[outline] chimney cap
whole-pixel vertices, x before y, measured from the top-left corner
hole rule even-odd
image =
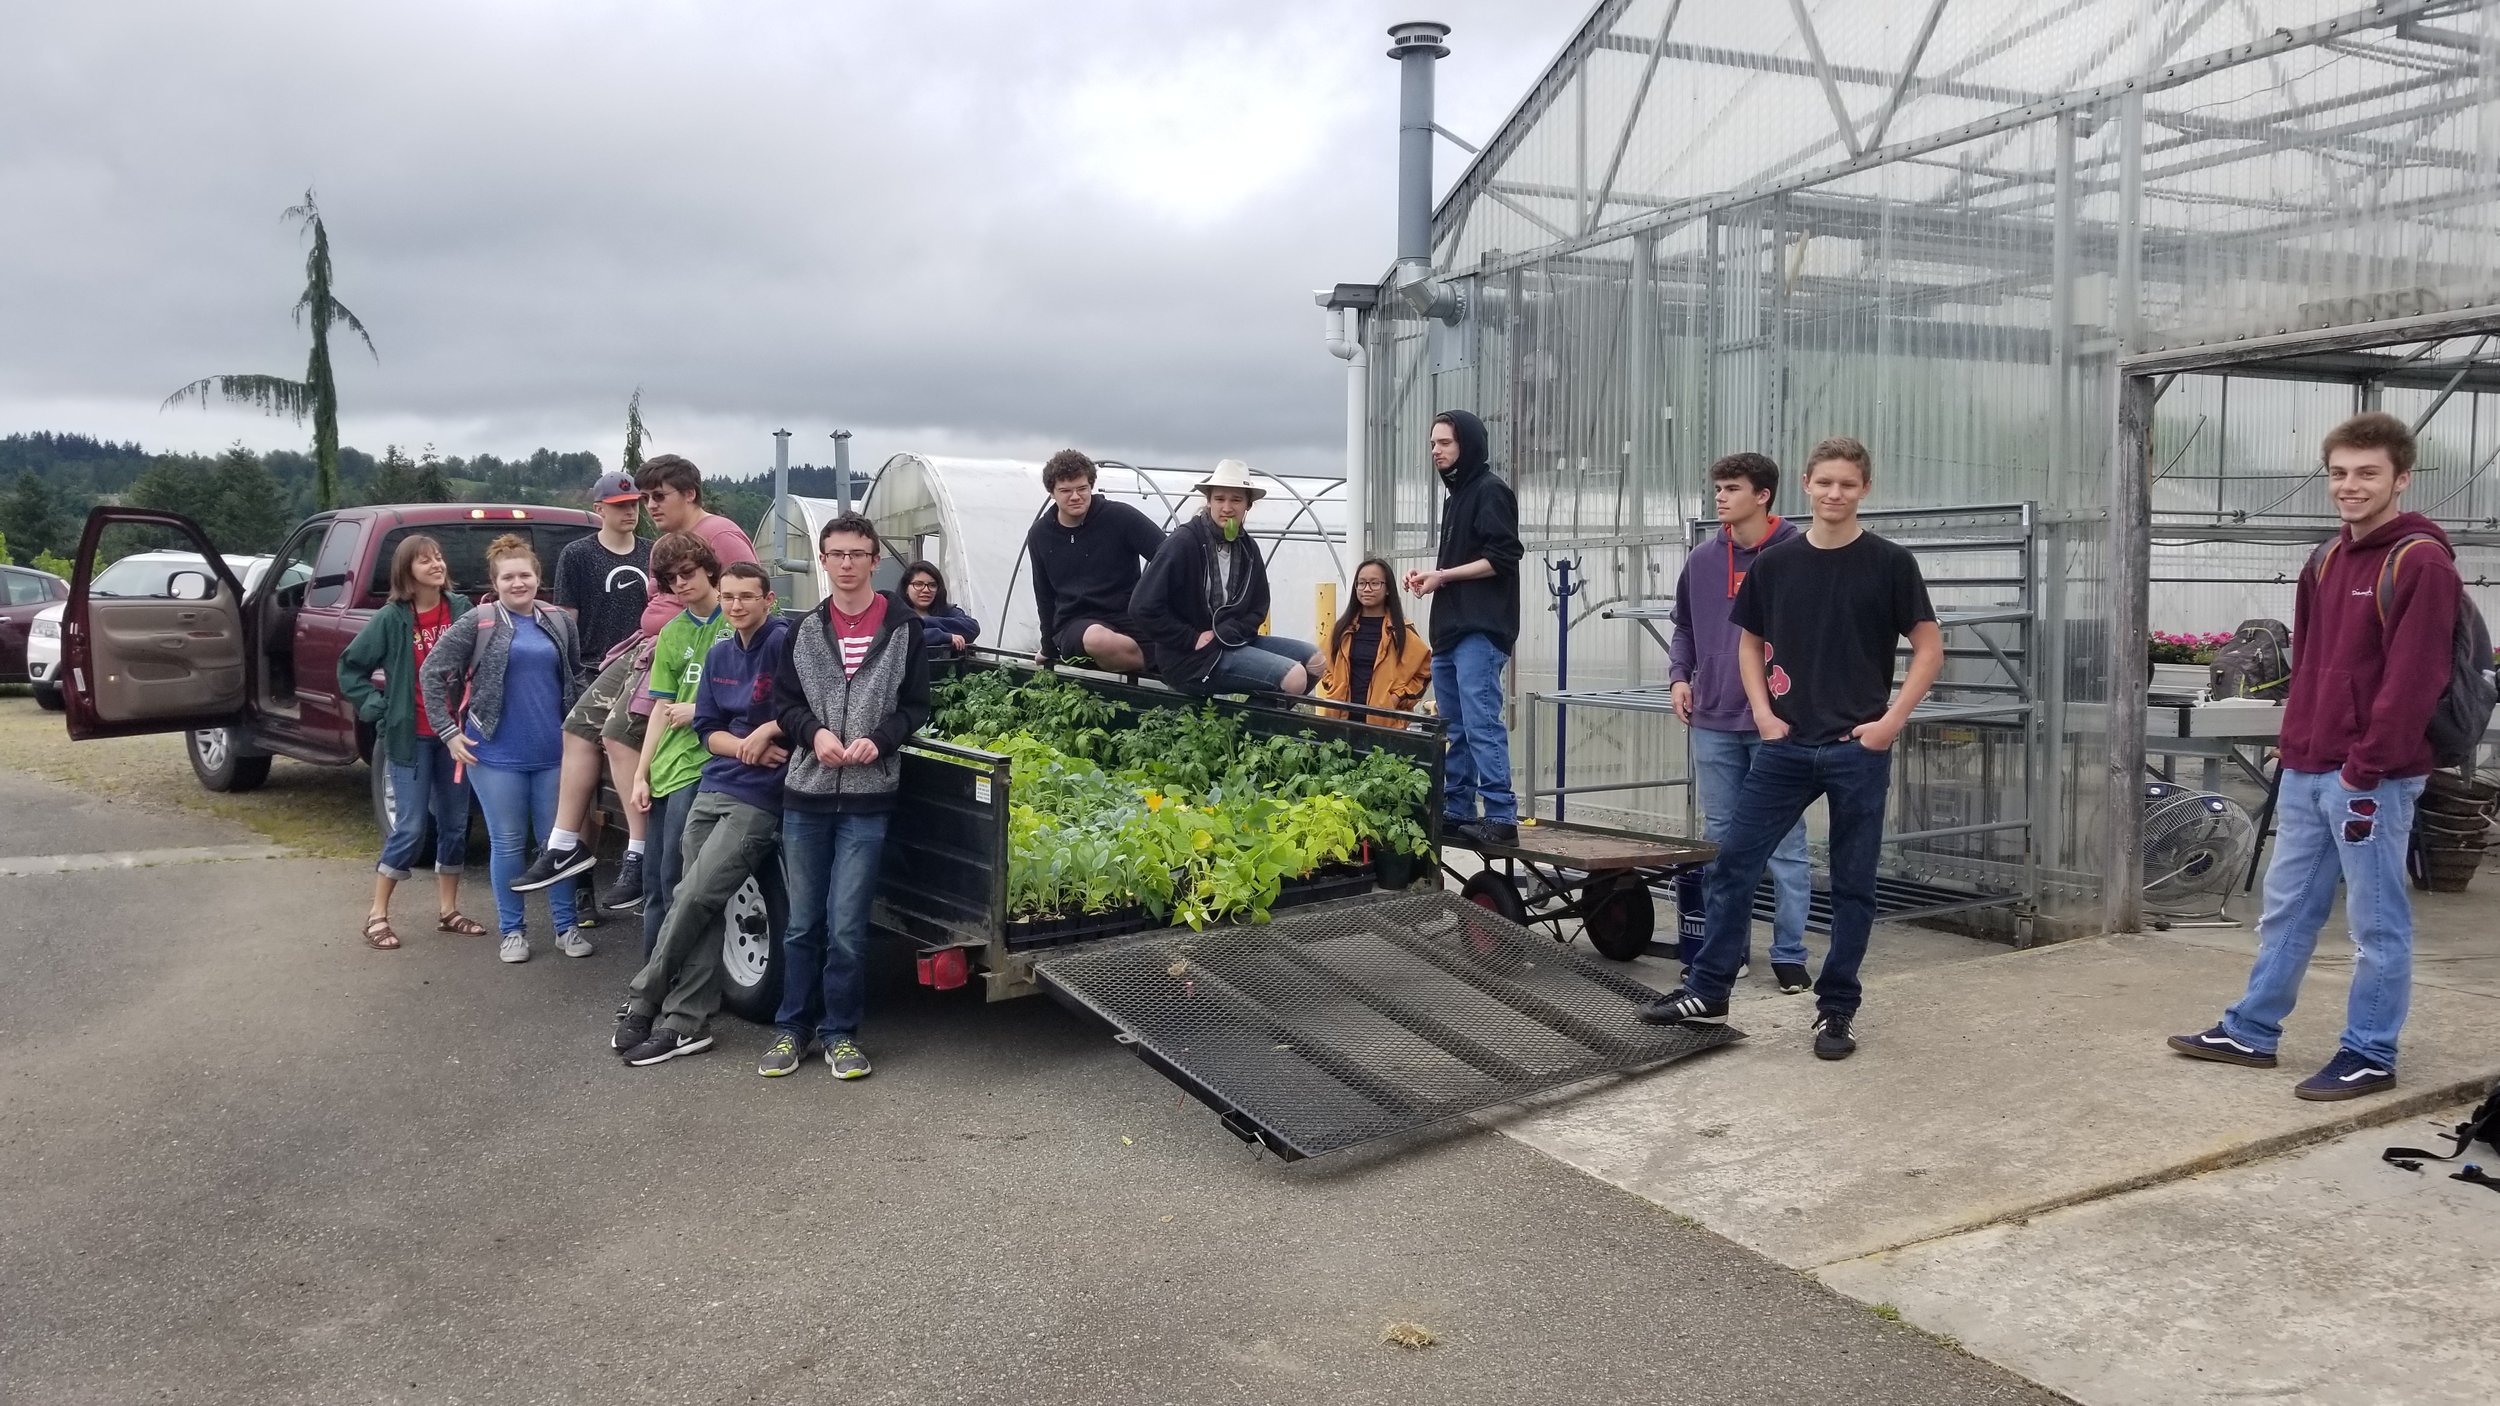
[[[1391,26],[1387,32],[1393,42],[1387,54],[1390,58],[1402,60],[1412,53],[1427,53],[1436,60],[1448,56],[1449,48],[1442,42],[1452,30],[1449,25],[1431,21],[1407,21]]]

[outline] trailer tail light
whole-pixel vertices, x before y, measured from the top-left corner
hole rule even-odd
[[[967,950],[962,948],[945,948],[919,955],[917,962],[919,984],[941,990],[952,990],[967,985],[969,978]]]

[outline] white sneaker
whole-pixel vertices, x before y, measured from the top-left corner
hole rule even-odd
[[[526,934],[517,931],[503,934],[498,955],[502,961],[508,963],[524,963],[530,958],[530,948]]]
[[[573,929],[565,929],[557,935],[555,947],[561,954],[570,958],[585,958],[593,955],[595,949],[591,941]]]

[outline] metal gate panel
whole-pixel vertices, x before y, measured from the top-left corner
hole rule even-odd
[[[1652,1066],[1743,1038],[1729,1026],[1645,1026],[1636,1012],[1656,994],[1601,957],[1549,941],[1447,892],[1356,901],[1254,927],[1166,933],[1044,959],[1034,968],[1037,981],[1065,1005],[1103,1021],[1134,1052],[1217,1111],[1230,1131],[1293,1159],[1326,1153],[1600,1075]]]

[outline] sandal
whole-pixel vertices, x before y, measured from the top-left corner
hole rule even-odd
[[[487,935],[489,931],[486,927],[456,910],[441,916],[438,922],[438,931],[462,936],[478,936]]]
[[[367,945],[378,950],[397,950],[402,944],[390,926],[387,915],[376,914],[369,916],[363,930],[363,938]]]

